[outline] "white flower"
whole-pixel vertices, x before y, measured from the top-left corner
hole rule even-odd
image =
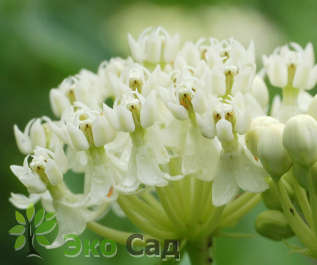
[[[163,62],[170,63],[174,60],[180,44],[180,40],[178,35],[170,36],[163,28],[160,27],[156,28],[148,28],[141,34],[136,41],[129,33],[128,40],[131,52],[134,59],[138,62],[163,63]]]
[[[33,119],[28,123],[24,131],[25,132],[21,132],[18,127],[14,124],[14,132],[18,148],[24,154],[29,154],[33,152],[36,147],[40,147],[47,148],[53,151],[63,152],[63,144],[53,132],[50,127],[48,123],[48,119],[44,116],[43,118]]]
[[[136,91],[129,91],[115,101],[113,109],[117,116],[118,124],[118,129],[122,131],[129,132],[133,132],[136,128],[140,127],[145,128],[152,126],[157,119],[158,107],[156,101],[156,93],[157,92],[153,91],[146,97]]]
[[[104,104],[104,111],[92,110],[86,106],[78,102],[74,104],[74,106],[63,113],[62,119],[60,123],[54,123],[47,119],[52,130],[60,139],[73,148],[80,150],[88,150],[90,146],[100,147],[113,140],[116,135],[116,131],[113,124],[114,123],[113,118]]]
[[[19,166],[13,165],[10,168],[11,170],[15,175],[28,190],[31,193],[41,193],[45,191],[46,189],[46,184],[43,182],[38,174],[33,172],[29,166],[28,161],[29,156],[27,156],[24,161],[23,166]]]
[[[47,211],[56,213],[56,218],[59,225],[58,234],[56,240],[47,248],[53,248],[58,247],[64,243],[64,235],[71,234],[81,234],[84,230],[87,222],[94,220],[103,214],[109,204],[104,202],[92,207],[88,196],[71,193],[63,182],[63,173],[60,166],[56,160],[56,155],[48,149],[37,147],[30,163],[28,163],[29,156],[26,157],[23,166],[11,166],[12,171],[27,188],[30,194],[29,198],[21,194],[11,194],[10,200],[16,207],[24,209],[28,208],[31,203],[34,204],[41,199],[42,204]]]
[[[304,50],[300,45],[291,42],[290,46],[286,45],[278,48],[269,57],[265,56],[263,58],[263,62],[266,69],[269,78],[271,83],[275,86],[283,88],[288,85],[290,85],[294,88],[307,90],[313,88],[315,85],[317,80],[316,76],[317,72],[317,68],[314,61],[314,53],[312,44],[308,43]]]
[[[97,75],[87,70],[81,70],[80,73],[72,77],[67,78],[61,83],[59,87],[50,91],[50,100],[52,108],[54,113],[57,117],[61,117],[64,112],[71,106],[75,104],[75,102],[80,102],[88,106],[93,110],[97,110],[101,108],[103,103],[107,96],[105,87],[104,80],[100,79]]]
[[[268,57],[264,56],[263,60],[265,68],[271,83],[275,86],[283,88],[283,94],[282,101],[279,96],[274,97],[272,108],[272,116],[277,118],[282,122],[286,122],[291,117],[295,115],[307,112],[310,103],[313,98],[303,90],[310,90],[315,86],[317,79],[317,66],[315,65],[313,48],[311,43],[307,44],[306,48],[304,49],[295,43],[291,43],[290,46],[284,46],[275,50],[273,54]]]
[[[47,142],[45,130],[42,124],[41,123],[41,119],[32,119],[27,125],[24,131],[25,132],[21,132],[18,127],[14,124],[14,131],[17,144],[17,145],[22,154],[27,154],[31,153],[36,146],[38,146],[45,147]]]

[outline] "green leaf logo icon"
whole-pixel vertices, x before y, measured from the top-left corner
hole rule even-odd
[[[33,204],[32,204],[27,208],[26,212],[27,218],[30,223],[32,222],[35,212],[35,209]]]
[[[15,217],[18,224],[13,227],[9,230],[9,234],[17,237],[14,244],[14,248],[16,251],[20,250],[24,248],[27,243],[29,251],[27,257],[32,257],[30,256],[42,258],[40,255],[35,248],[35,243],[43,247],[47,246],[51,244],[45,236],[50,233],[56,228],[57,224],[55,217],[55,213],[46,213],[42,207],[36,212],[34,205],[30,205],[26,210],[26,218],[22,213],[18,211],[15,212]]]
[[[44,246],[44,247],[50,245],[50,243],[45,236],[41,235],[40,235],[36,237],[36,239],[39,245]]]
[[[55,213],[48,213],[50,212],[46,213],[46,220],[53,220],[51,219],[55,218]]]
[[[43,221],[45,216],[45,212],[43,208],[39,210],[36,214],[34,220],[34,224],[36,228],[41,225]]]
[[[26,225],[26,221],[25,218],[20,212],[16,211],[16,219],[18,223],[22,225]]]
[[[16,239],[14,247],[16,251],[20,250],[21,249],[25,246],[26,242],[26,239],[24,235],[20,235],[20,236],[16,238],[18,239]]]
[[[44,235],[49,233],[53,231],[56,226],[56,221],[55,219],[51,219],[53,220],[46,221],[41,224],[36,230],[36,232],[35,230],[36,235]]]
[[[25,230],[25,227],[22,225],[15,225],[14,227],[9,230],[9,234],[12,235],[17,236],[15,235],[20,235],[24,234]]]

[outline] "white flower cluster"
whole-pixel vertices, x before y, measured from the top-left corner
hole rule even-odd
[[[136,193],[146,188],[151,189],[167,186],[170,182],[179,180],[186,176],[212,183],[212,203],[216,206],[225,205],[237,196],[241,190],[252,192],[263,192],[268,186],[264,178],[268,175],[261,165],[270,173],[281,174],[268,166],[264,157],[270,152],[265,141],[258,144],[253,141],[250,145],[256,145],[256,151],[249,151],[244,140],[251,124],[254,128],[264,126],[266,122],[261,121],[254,125],[254,118],[267,115],[269,97],[267,88],[261,76],[256,74],[255,53],[253,43],[247,49],[235,40],[200,39],[197,43],[187,42],[181,44],[178,36],[170,36],[163,28],[149,28],[136,40],[130,35],[129,40],[132,57],[125,59],[115,58],[101,64],[96,74],[86,70],[63,81],[59,87],[50,91],[50,100],[53,112],[60,119],[55,121],[45,117],[32,120],[22,133],[15,125],[14,129],[18,147],[27,156],[23,166],[11,166],[12,171],[27,188],[30,196],[12,194],[11,202],[19,208],[24,208],[40,199],[47,210],[56,212],[59,228],[59,235],[52,247],[62,244],[64,233],[81,233],[87,223],[100,217],[114,204],[119,195]],[[311,44],[304,50],[294,44],[294,52],[285,46],[263,61],[272,85],[284,87],[292,97],[298,99],[305,89],[312,88],[316,82],[316,77]],[[64,182],[63,176],[68,170],[85,174],[83,194],[73,194]],[[290,113],[285,110],[291,106],[296,108],[296,113],[302,111],[298,105],[284,101],[273,106],[275,116],[283,112],[283,118]],[[276,124],[273,129],[279,134],[282,125]],[[279,165],[288,168],[288,159]],[[253,138],[259,138],[254,131]]]

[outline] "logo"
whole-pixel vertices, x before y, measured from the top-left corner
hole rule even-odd
[[[42,208],[41,208],[36,212],[34,205],[30,205],[26,210],[26,215],[25,215],[18,211],[16,211],[15,216],[18,224],[13,227],[9,230],[9,234],[16,237],[14,245],[15,250],[18,251],[22,249],[27,245],[28,249],[27,257],[36,257],[41,258],[41,257],[37,250],[38,246],[44,247],[50,245],[51,243],[48,237],[51,232],[53,232],[57,224],[55,214],[47,212]]]
[[[25,211],[25,215],[19,211],[16,210],[15,215],[17,224],[9,230],[9,234],[16,237],[14,245],[15,250],[18,251],[27,247],[27,257],[33,257],[42,258],[37,249],[41,247],[49,246],[54,240],[56,236],[54,232],[57,224],[55,213],[46,212],[43,208],[39,208],[36,212],[34,205],[30,205]],[[133,257],[141,257],[145,255],[148,257],[160,257],[164,261],[173,258],[178,262],[180,259],[180,240],[167,240],[161,241],[154,238],[146,238],[141,234],[131,234],[127,239],[126,244],[126,248],[129,254]],[[100,257],[109,258],[116,257],[118,249],[117,244],[114,240],[104,239],[101,240],[97,239],[81,239],[78,235],[69,234],[64,235],[65,243],[64,256],[71,258],[78,257],[82,252],[85,257],[92,257],[96,258]]]

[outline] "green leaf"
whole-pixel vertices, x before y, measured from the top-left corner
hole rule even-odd
[[[35,215],[34,222],[34,224],[36,228],[44,221],[45,211],[42,207]]]
[[[27,208],[26,212],[27,218],[30,223],[32,222],[35,212],[35,209],[33,204],[32,204]]]
[[[25,236],[24,235],[20,235],[19,238],[18,236],[15,242],[14,247],[16,251],[20,250],[25,246],[26,240]]]
[[[53,231],[56,226],[56,220],[54,219],[51,220],[43,222],[36,230],[35,233],[37,235],[44,235],[49,233]]]
[[[55,219],[55,213],[53,212],[47,212],[46,215],[46,220],[48,221],[53,219],[54,217]]]
[[[39,245],[44,246],[44,247],[50,245],[50,243],[46,237],[42,235],[40,235],[36,237],[36,239]]]
[[[16,214],[16,219],[19,224],[24,225],[26,224],[26,220],[24,216],[20,212],[16,211],[15,216]]]
[[[25,227],[22,225],[16,225],[10,229],[9,232],[10,235],[20,235],[24,234],[25,230]]]

